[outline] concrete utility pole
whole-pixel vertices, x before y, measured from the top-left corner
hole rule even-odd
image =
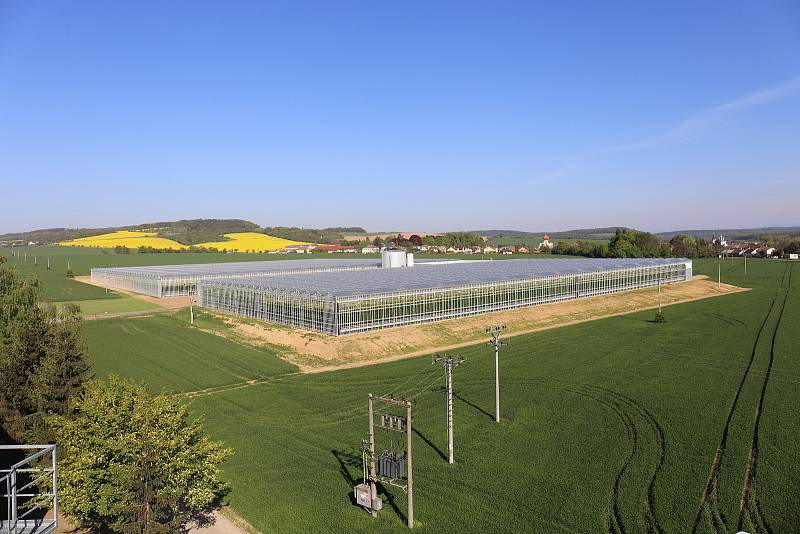
[[[446,374],[447,402],[447,416],[448,438],[448,463],[453,464],[454,460],[453,431],[453,404],[452,395],[453,391],[452,378],[452,370],[454,366],[458,366],[465,361],[463,357],[459,356],[455,358],[451,355],[438,356],[433,359],[432,364],[441,363],[445,366]]]
[[[193,303],[192,294],[191,290],[188,290],[188,294],[190,311],[190,324],[192,325],[194,324]]]
[[[50,261],[50,257],[48,257],[47,260],[47,270],[50,270],[51,268]]]
[[[68,272],[70,269],[70,260],[66,260],[67,270]]]
[[[745,276],[747,273],[747,255],[745,255],[744,258],[744,270]]]
[[[499,348],[508,344],[500,340],[501,332],[506,329],[506,325],[497,325],[499,326],[487,327],[486,329],[486,333],[490,334],[491,338],[487,345],[494,347],[495,351],[495,399],[496,403],[495,418],[495,422],[500,422],[500,390],[499,367]]]
[[[659,277],[658,284],[658,313],[661,314],[662,312],[661,291],[661,281]]]
[[[721,287],[721,266],[718,262],[718,289],[722,288]]]

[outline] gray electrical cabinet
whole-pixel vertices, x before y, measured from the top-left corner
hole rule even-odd
[[[374,499],[371,503],[370,498],[370,485],[363,483],[354,487],[354,494],[357,504],[371,510],[378,511],[382,509],[382,499],[378,498]]]

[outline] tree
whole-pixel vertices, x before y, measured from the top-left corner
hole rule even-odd
[[[62,448],[62,459],[59,463],[59,499],[64,512],[77,521],[82,528],[101,529],[106,528],[127,533],[146,534],[177,531],[192,515],[218,503],[228,489],[220,478],[220,463],[231,454],[231,450],[205,437],[201,422],[191,417],[186,407],[175,397],[164,395],[151,395],[144,385],[113,376],[107,381],[91,380],[86,385],[84,394],[71,402],[72,418],[56,415],[49,417],[48,422],[55,430],[57,440]]]
[[[50,412],[63,415],[68,412],[70,398],[78,394],[90,374],[81,337],[80,309],[75,305],[64,305],[59,308],[40,305],[40,287],[37,279],[20,277],[15,270],[0,268],[0,378],[0,424],[11,438],[17,441],[50,441],[52,437],[44,423],[44,415]]]

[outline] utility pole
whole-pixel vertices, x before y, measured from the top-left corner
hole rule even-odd
[[[448,463],[453,464],[454,460],[453,433],[453,403],[452,396],[453,392],[452,377],[452,368],[461,364],[465,361],[463,357],[459,356],[455,358],[451,355],[435,356],[432,364],[441,363],[445,366],[446,374],[447,402],[447,418],[448,440]]]
[[[190,324],[193,325],[194,323],[193,304],[192,293],[190,288],[188,291],[189,304],[190,310]]]
[[[411,403],[409,400],[406,404],[406,409],[407,449],[406,453],[407,465],[407,522],[408,528],[413,528],[414,519],[413,504],[413,488],[412,465],[412,426]]]
[[[407,493],[407,524],[409,528],[413,528],[414,521],[413,500],[412,427],[412,401],[400,398],[374,395],[370,393],[368,397],[369,427],[369,440],[362,440],[362,446],[364,477],[365,483],[354,488],[357,504],[367,508],[372,517],[376,517],[378,512],[382,507],[382,501],[377,497],[376,482],[380,482],[400,488]],[[388,413],[380,413],[380,427],[387,430],[406,434],[406,447],[405,456],[396,456],[393,451],[387,462],[382,456],[380,474],[376,472],[374,401],[383,402],[390,405],[405,407],[405,416]],[[370,480],[368,488],[365,481]],[[406,483],[402,484],[403,476]],[[367,464],[369,470],[367,474]]]
[[[67,267],[67,271],[71,270],[70,269],[70,261],[68,258],[66,261]]]
[[[661,281],[659,277],[658,284],[658,313],[660,314],[662,313],[661,292]]]
[[[721,266],[718,262],[718,289],[722,288],[721,287]]]
[[[377,497],[376,484],[375,447],[374,421],[373,400],[373,396],[370,392],[369,397],[369,405],[368,409],[369,415],[369,437],[370,459],[369,463],[370,475],[370,499],[372,503]],[[377,510],[373,508],[371,512],[372,517],[377,517]]]
[[[744,260],[744,270],[745,276],[747,273],[747,256],[745,253]]]
[[[47,260],[47,270],[50,270],[51,269],[50,262],[50,257],[48,257]]]
[[[494,347],[495,351],[495,399],[496,403],[495,418],[495,422],[500,422],[500,390],[499,367],[499,348],[508,344],[500,340],[501,332],[506,329],[506,325],[497,325],[499,326],[487,327],[486,329],[486,333],[490,334],[491,338],[487,345]]]

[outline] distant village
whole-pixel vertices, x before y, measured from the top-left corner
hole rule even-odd
[[[443,246],[419,244],[415,245],[412,239],[398,237],[379,244],[364,244],[359,246],[354,244],[307,245],[292,245],[273,252],[278,254],[299,253],[351,253],[372,254],[377,253],[386,248],[398,247],[422,253],[449,254],[499,254],[503,255],[548,253],[552,251],[555,245],[548,234],[544,234],[542,241],[537,246],[515,245],[499,245]],[[742,257],[799,259],[797,253],[790,252],[781,254],[777,247],[763,242],[751,241],[732,242],[728,243],[724,236],[718,236],[710,240],[721,257]],[[570,246],[578,246],[578,242],[574,241]]]
[[[400,248],[419,253],[472,255],[473,254],[493,254],[504,255],[552,253],[556,245],[548,234],[544,234],[541,242],[535,246],[504,244],[494,245],[490,244],[476,245],[442,245],[424,244],[418,235],[399,234],[395,237],[377,238],[360,242],[342,240],[334,244],[304,244],[290,245],[278,250],[268,251],[269,254],[340,253],[342,254],[376,254],[387,248]],[[734,241],[728,242],[724,236],[715,236],[710,240],[715,254],[720,257],[779,258],[796,260],[800,259],[800,251],[795,250],[796,246],[786,247],[761,241]],[[0,242],[0,247],[39,246],[45,243],[30,241],[16,240]],[[569,247],[579,247],[580,241],[570,242]]]

